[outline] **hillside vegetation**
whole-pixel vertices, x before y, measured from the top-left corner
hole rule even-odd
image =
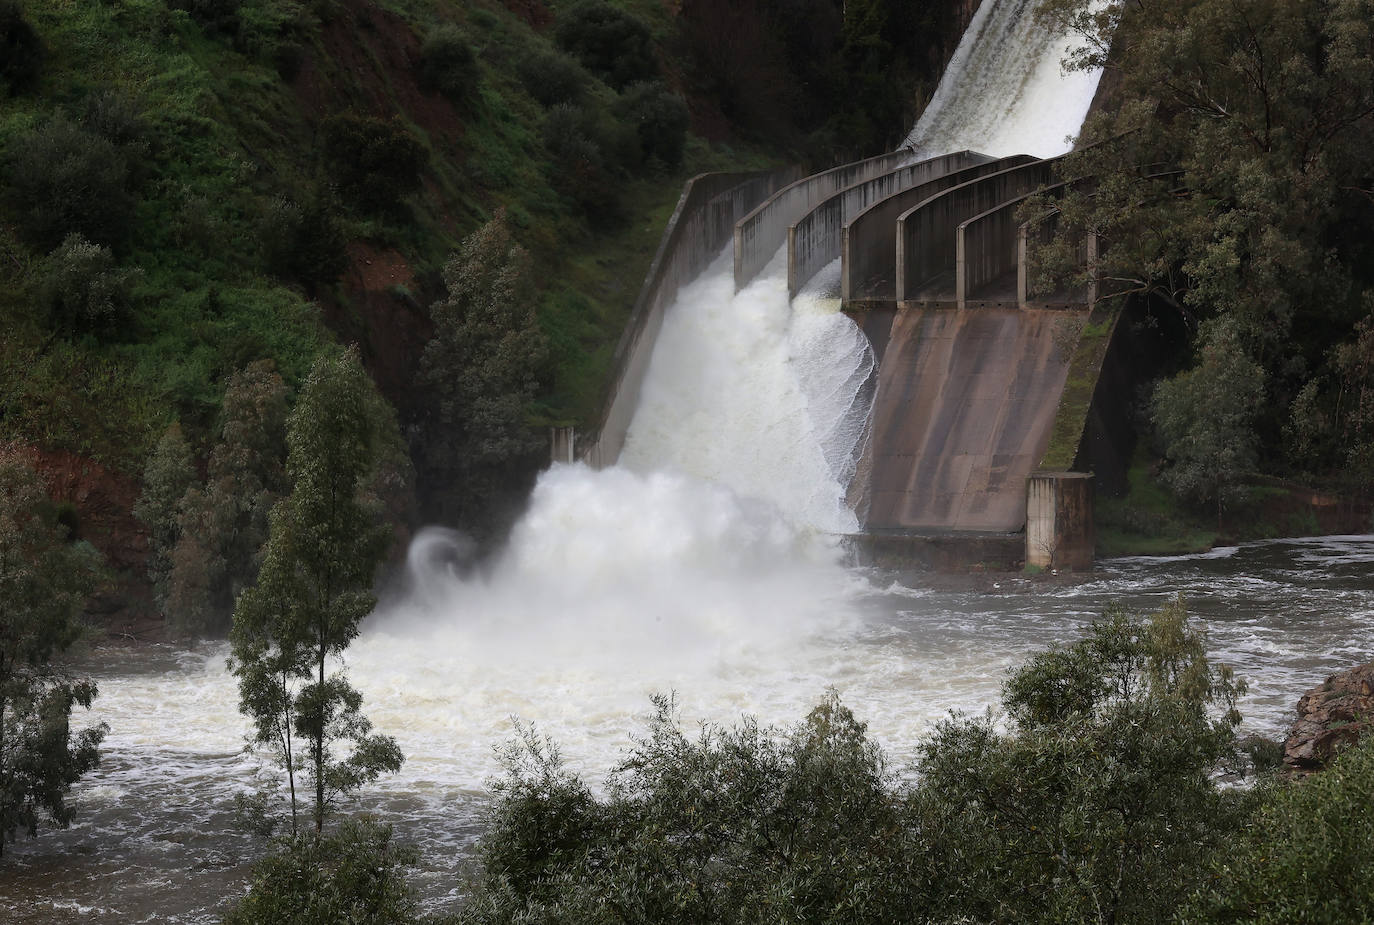
[[[93,3],[0,2],[0,439],[31,447],[49,472],[68,471],[72,524],[133,574],[147,534],[127,516],[153,450],[175,424],[199,475],[224,434],[224,392],[234,373],[266,360],[291,396],[324,345],[357,342],[364,364],[395,411],[419,468],[415,483],[424,519],[458,519],[478,534],[500,531],[538,463],[542,427],[592,421],[603,398],[610,356],[684,179],[702,170],[758,168],[796,159],[820,165],[881,150],[900,140],[959,33],[958,3],[938,4],[917,14],[891,1],[769,0],[742,4],[512,0],[112,0]],[[536,346],[501,412],[533,437],[506,441],[500,478],[484,482],[480,503],[443,496],[450,473],[428,463],[451,448],[450,413],[434,405],[426,385],[458,373],[419,362],[434,332],[430,310],[450,289],[443,269],[465,239],[499,215],[529,262]]]
[[[1084,125],[1081,144],[1062,164],[1062,177],[1095,177],[1068,194],[1061,204],[1060,241],[1046,256],[1051,274],[1075,262],[1071,247],[1087,233],[1096,234],[1103,256],[1092,269],[1105,292],[1148,298],[1154,324],[1184,329],[1189,342],[1165,360],[1167,376],[1139,404],[1158,478],[1180,502],[1188,524],[1166,528],[1176,534],[1212,527],[1214,536],[1304,532],[1280,503],[1290,482],[1305,483],[1356,501],[1366,528],[1374,463],[1374,65],[1374,5],[1367,0],[1156,0],[1140,3],[1049,0],[1047,13],[1080,34],[1075,66],[1102,67],[1115,95]],[[1308,505],[1310,531],[1319,512],[1336,504]],[[1147,498],[1134,505],[1150,515],[1155,505]]]

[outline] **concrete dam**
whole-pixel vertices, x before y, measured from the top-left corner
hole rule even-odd
[[[821,419],[815,439],[842,496],[815,523],[820,530],[857,535],[875,558],[891,564],[950,564],[979,561],[1080,568],[1091,565],[1091,482],[1070,470],[1077,456],[1049,460],[1052,436],[1076,449],[1088,422],[1088,404],[1062,401],[1075,362],[1094,377],[1104,351],[1080,349],[1097,294],[1093,291],[1035,292],[1028,271],[1029,246],[1053,229],[1053,211],[1027,219],[1021,206],[1035,193],[1053,199],[1053,170],[1091,102],[1097,74],[1065,78],[1057,71],[1064,39],[1045,34],[1023,5],[984,0],[924,117],[899,150],[802,177],[793,171],[740,175],[707,174],[689,181],[666,231],[615,359],[615,380],[599,423],[586,434],[555,433],[554,457],[605,468],[634,453],[631,422],[656,386],[645,384],[655,346],[676,301],[713,271],[720,303],[776,298],[790,312],[841,311],[864,336],[831,370],[809,365],[801,388]],[[1037,129],[1018,133],[1012,113]],[[1093,242],[1087,241],[1079,256],[1093,259]],[[686,421],[690,413],[667,411],[666,418]],[[771,424],[755,422],[754,431],[771,432]]]

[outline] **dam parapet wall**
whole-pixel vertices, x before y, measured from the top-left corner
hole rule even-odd
[[[673,302],[680,288],[698,276],[731,240],[737,220],[781,188],[797,179],[799,168],[791,167],[779,170],[747,173],[709,173],[696,176],[686,183],[675,210],[667,224],[627,324],[614,353],[603,412],[593,430],[576,438],[573,455],[597,469],[615,464],[639,400],[639,394],[666,308]],[[568,437],[554,437],[565,445]]]
[[[970,151],[961,151],[909,164],[847,188],[824,199],[787,229],[789,294],[793,296],[822,268],[841,256],[844,226],[851,217],[876,202],[886,199],[897,192],[968,167],[991,162],[990,156]]]
[[[795,181],[782,188],[739,220],[734,230],[734,276],[736,290],[742,289],[758,275],[787,240],[789,228],[822,200],[846,188],[891,172],[913,157],[911,151],[904,149],[841,166]]]

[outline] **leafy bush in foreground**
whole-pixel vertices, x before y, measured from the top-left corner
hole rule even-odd
[[[447,23],[436,27],[426,38],[420,50],[420,73],[423,85],[430,90],[440,93],[454,102],[461,102],[473,96],[480,74],[477,59],[468,40],[457,26]]]
[[[1226,671],[1210,664],[1179,599],[1145,621],[1112,611],[1079,644],[1042,653],[1012,674],[1004,690],[1005,730],[990,718],[948,718],[920,750],[914,784],[895,779],[865,728],[832,692],[792,730],[764,729],[751,719],[732,729],[707,724],[693,737],[682,731],[673,700],[657,697],[647,734],[612,774],[603,800],[561,766],[556,748],[529,731],[506,755],[507,769],[482,847],[483,880],[460,920],[475,925],[518,922],[751,923],[766,921],[849,923],[910,921],[1165,922],[1206,876],[1206,862],[1239,827],[1252,797],[1219,787],[1213,772],[1233,757],[1236,685]]]
[[[1321,925],[1374,921],[1374,866],[1368,862],[1374,854],[1374,738],[1366,738],[1319,774],[1286,785],[1267,788],[1261,806],[1230,850],[1216,860],[1211,880],[1182,917],[1191,922],[1244,922],[1259,925],[1299,922]]]
[[[232,908],[224,921],[228,925],[334,925],[339,922],[360,925],[395,925],[417,921],[416,905],[405,878],[405,870],[415,865],[419,856],[415,849],[394,843],[391,828],[365,819],[345,821],[337,833],[324,836],[308,833],[280,839],[275,851],[257,864],[250,892]]]

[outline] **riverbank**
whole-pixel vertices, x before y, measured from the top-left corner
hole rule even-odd
[[[1097,495],[1095,513],[1098,558],[1145,555],[1175,555],[1204,552],[1217,547],[1268,539],[1365,534],[1374,529],[1374,507],[1369,500],[1276,477],[1254,475],[1241,487],[1236,497],[1219,512],[1180,501],[1159,481],[1153,460],[1138,452],[1127,475],[1128,491],[1120,497]]]

